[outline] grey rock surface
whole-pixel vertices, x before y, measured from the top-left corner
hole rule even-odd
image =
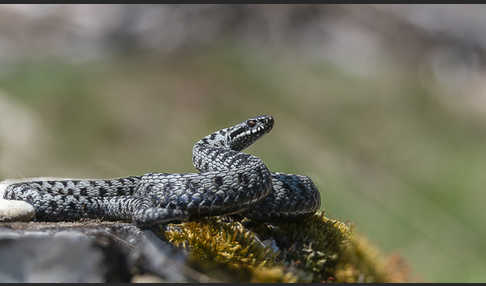
[[[5,282],[69,282],[73,281],[80,282],[103,282],[106,267],[103,263],[103,254],[101,250],[95,248],[89,240],[81,240],[71,237],[65,237],[52,239],[47,237],[38,237],[34,235],[13,239],[2,239],[0,242],[0,256],[4,258],[0,263],[0,281]]]
[[[128,223],[116,222],[85,221],[73,223],[64,222],[56,223],[32,222],[0,223],[0,278],[0,282],[126,282],[137,281],[136,277],[154,277],[160,281],[175,282],[201,281],[201,275],[186,265],[186,257],[184,253],[161,239],[150,230],[142,230]]]

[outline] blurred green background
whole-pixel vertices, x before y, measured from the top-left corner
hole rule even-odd
[[[484,7],[429,5],[277,5],[154,5],[95,5],[1,5],[0,13],[0,178],[44,176],[71,177],[116,177],[153,172],[192,172],[191,153],[193,143],[211,132],[259,114],[272,114],[276,121],[273,131],[246,151],[261,157],[271,170],[309,175],[322,193],[323,207],[328,216],[352,223],[386,254],[398,253],[408,262],[414,280],[434,282],[478,282],[486,280],[486,230],[483,225],[485,219],[486,121],[485,109],[486,87],[482,82],[484,75]]]

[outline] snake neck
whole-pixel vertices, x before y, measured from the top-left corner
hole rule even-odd
[[[232,150],[225,147],[215,147],[210,145],[196,144],[193,149],[193,165],[202,172],[213,171],[223,171],[240,169],[244,169],[252,167],[263,166],[266,170],[266,167],[261,159],[252,155],[237,151]]]
[[[220,171],[244,167],[245,165],[252,166],[264,166],[263,162],[258,158],[244,153],[239,152],[251,145],[257,140],[267,133],[271,131],[274,122],[273,117],[266,115],[260,115],[246,120],[230,127],[222,129],[204,137],[195,144],[193,148],[193,156],[192,158],[193,164],[199,171],[207,171],[216,170]]]

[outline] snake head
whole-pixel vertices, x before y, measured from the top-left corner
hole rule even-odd
[[[259,138],[270,131],[273,127],[274,121],[273,117],[269,115],[261,115],[249,119],[234,126],[230,128],[227,139],[229,143],[230,148],[236,151],[240,151],[244,149],[249,146]]]

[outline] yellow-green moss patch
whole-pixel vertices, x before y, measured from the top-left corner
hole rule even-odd
[[[393,275],[401,269],[387,267],[385,258],[363,237],[355,233],[351,227],[339,221],[327,218],[320,212],[305,219],[295,222],[263,223],[219,217],[208,218],[197,221],[169,225],[162,235],[175,246],[188,250],[190,259],[208,271],[217,269],[230,274],[230,280],[258,282],[397,282],[405,280],[404,275]]]

